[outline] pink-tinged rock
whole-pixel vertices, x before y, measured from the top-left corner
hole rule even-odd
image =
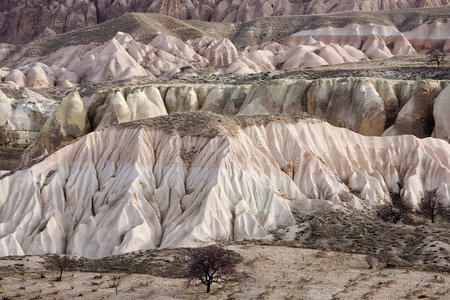
[[[377,59],[388,58],[393,56],[390,51],[385,42],[381,37],[373,35],[370,35],[363,45],[361,49],[370,59]]]
[[[45,71],[41,68],[38,66],[34,66],[27,71],[27,77],[26,84],[28,87],[39,88],[46,88],[53,87],[54,83],[47,75]]]
[[[450,84],[445,89],[441,91],[438,97],[434,100],[433,114],[435,125],[432,136],[438,138],[445,140],[450,143]]]
[[[332,47],[328,45],[320,49],[320,52],[317,54],[321,57],[329,64],[333,65],[334,64],[340,64],[345,62],[341,55]]]
[[[405,36],[416,50],[418,52],[423,53],[427,53],[431,48],[444,42],[444,53],[449,51],[445,44],[449,44],[450,34],[450,23],[448,18],[445,22],[439,21],[427,24],[422,24],[415,28],[411,30],[404,33]]]
[[[226,38],[219,40],[215,40],[211,38],[206,37],[202,37],[197,39],[189,42],[194,48],[196,52],[207,59],[208,59],[210,65],[221,66],[226,66],[228,65],[238,58],[238,52],[235,46],[230,40]]]
[[[12,69],[5,78],[4,82],[12,82],[17,85],[17,86],[22,87],[26,86],[26,78],[25,74],[21,71],[17,69]]]
[[[328,65],[327,61],[318,55],[313,52],[315,50],[310,48],[312,47],[306,46],[301,45],[291,49],[281,58],[284,62],[281,68],[284,70],[289,69],[293,69],[298,68],[302,66],[308,67],[309,66],[313,66]]]

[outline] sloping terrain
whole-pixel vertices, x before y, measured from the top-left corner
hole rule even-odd
[[[438,9],[405,10],[398,13],[381,12],[370,14],[363,12],[342,13],[323,16],[296,16],[263,18],[245,23],[229,24],[194,21],[182,21],[162,15],[137,13],[127,14],[101,24],[41,39],[19,46],[0,44],[0,80],[21,87],[46,88],[55,86],[68,87],[88,83],[144,77],[170,77],[184,70],[190,69],[190,76],[197,76],[202,73],[213,74],[234,74],[245,75],[255,73],[358,62],[424,53],[445,53],[450,51],[449,24],[450,6]]]
[[[449,80],[409,79],[424,76],[450,76],[443,67],[430,67],[387,69],[382,66],[371,70],[368,63],[364,71],[371,75],[388,75],[396,79],[384,79],[360,76],[358,69],[345,70],[337,67],[327,69],[268,74],[255,76],[207,77],[168,79],[151,84],[149,80],[123,82],[119,84],[105,83],[95,84],[80,91],[81,95],[69,88],[65,90],[53,89],[43,96],[28,89],[5,89],[4,93],[0,91],[0,145],[6,147],[32,144],[25,152],[25,163],[45,153],[51,153],[72,140],[93,131],[115,124],[181,112],[200,111],[242,116],[280,114],[297,114],[314,116],[325,120],[336,126],[343,127],[367,136],[411,134],[420,138],[433,136],[450,142],[449,106],[448,102],[450,91]],[[322,78],[321,74],[334,75],[338,77]],[[397,80],[404,75],[409,80]]]
[[[277,227],[295,224],[292,208],[305,212],[330,208],[369,209],[381,203],[390,202],[390,193],[396,193],[416,208],[426,191],[435,191],[445,205],[450,203],[450,145],[443,140],[430,138],[421,140],[411,136],[381,137],[364,137],[345,129],[336,128],[322,121],[286,116],[244,117],[235,118],[203,113],[185,113],[126,123],[96,131],[65,147],[28,168],[13,172],[1,171],[0,218],[1,222],[0,253],[4,255],[34,254],[51,252],[70,253],[88,257],[100,257],[142,249],[201,245],[223,237],[238,240],[248,238],[262,238]]]
[[[127,1],[111,0],[79,0],[75,1],[69,0],[50,1],[38,0],[29,1],[23,0],[3,0],[0,4],[0,42],[19,44],[31,41],[37,38],[67,32],[74,29],[85,27],[119,17],[128,12],[142,12],[159,13],[183,20],[190,19],[219,22],[243,22],[262,17],[292,15],[326,14],[344,11],[365,11],[392,10],[444,6],[449,4],[449,0],[435,0],[431,1],[415,0],[402,1],[386,0],[382,1],[376,0],[367,1],[333,0],[292,1],[288,0],[277,1],[249,0],[241,1],[221,0],[217,1],[165,0],[131,0]]]
[[[273,300],[289,298],[300,299],[326,299],[339,297],[347,299],[426,298],[447,299],[450,295],[448,283],[450,276],[446,273],[429,272],[407,269],[368,269],[364,255],[283,247],[243,245],[226,247],[243,258],[238,270],[244,279],[234,282],[222,283],[213,285],[209,294],[204,293],[204,285],[186,287],[186,280],[181,277],[188,249],[147,250],[96,260],[83,260],[84,266],[80,270],[65,272],[62,281],[55,281],[56,270],[49,270],[45,263],[45,256],[8,257],[0,259],[0,273],[3,278],[0,288],[0,296],[17,299],[50,298],[63,297],[67,299],[89,298],[128,299],[223,299],[227,298],[250,299],[264,298]],[[124,272],[116,295],[114,290],[112,277],[120,271]],[[136,272],[135,266],[143,269]]]

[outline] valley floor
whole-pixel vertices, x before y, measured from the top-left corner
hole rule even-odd
[[[210,294],[206,294],[204,286],[187,286],[184,278],[174,278],[167,266],[186,258],[187,249],[160,250],[156,252],[150,251],[142,251],[96,261],[104,265],[113,261],[126,264],[129,259],[139,260],[144,264],[149,256],[155,261],[159,261],[160,271],[153,265],[150,274],[135,274],[123,275],[116,296],[111,279],[114,273],[114,266],[104,272],[65,272],[62,281],[55,281],[58,272],[47,270],[43,256],[7,257],[0,259],[0,296],[4,299],[69,299],[73,298],[86,299],[262,299],[415,299],[419,298],[446,299],[450,298],[450,274],[446,273],[417,271],[409,269],[377,267],[369,270],[365,255],[341,253],[330,251],[274,246],[246,245],[232,245],[227,247],[243,257],[239,269],[243,277],[240,281],[221,285],[213,285]],[[84,271],[94,266],[91,262],[84,264]]]

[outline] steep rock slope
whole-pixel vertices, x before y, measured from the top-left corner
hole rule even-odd
[[[369,209],[375,205],[390,201],[389,192],[398,193],[413,206],[417,206],[425,191],[435,190],[444,205],[450,205],[450,145],[442,140],[430,138],[420,140],[412,136],[374,138],[361,136],[348,130],[334,127],[322,121],[282,116],[234,118],[202,113],[185,113],[122,124],[92,133],[26,169],[10,173],[0,173],[0,255],[10,255],[55,252],[98,257],[142,249],[162,247],[197,246],[224,237],[235,239],[263,237],[269,229],[294,224],[291,205],[305,212],[332,206],[338,208]]]
[[[449,0],[436,0],[432,1],[414,0],[403,1],[389,0],[373,0],[369,1],[357,0],[319,0],[305,1],[247,0],[241,1],[223,0],[219,1],[163,0],[129,0],[125,1],[113,0],[75,0],[46,1],[42,0],[3,0],[0,4],[0,42],[15,43],[21,43],[31,41],[37,37],[61,33],[95,24],[118,17],[128,12],[147,12],[163,14],[184,20],[191,19],[220,22],[243,22],[263,17],[290,15],[323,14],[344,11],[370,11],[404,9],[427,7],[437,7],[450,4]]]
[[[184,41],[174,36],[159,33],[148,43],[138,42],[129,33],[117,32],[113,38],[101,44],[93,43],[67,46],[43,56],[28,55],[26,51],[11,52],[0,65],[0,81],[14,84],[21,87],[46,88],[55,86],[70,87],[87,82],[91,83],[129,79],[136,77],[170,77],[189,68],[191,76],[196,76],[208,67],[210,73],[221,74],[236,74],[243,75],[278,70],[291,70],[299,68],[348,63],[408,55],[417,55],[416,51],[406,37],[396,27],[371,24],[351,24],[341,27],[323,27],[312,30],[303,30],[283,38],[278,42],[266,42],[239,50],[228,38],[218,39],[205,37]],[[445,34],[433,35],[433,39],[428,39],[429,32],[423,30],[415,34],[415,43],[420,51],[427,52],[433,49],[450,50],[445,48]]]
[[[316,80],[304,79],[279,79],[250,84],[191,84],[187,83],[134,85],[97,91],[91,95],[66,105],[62,104],[58,112],[54,112],[60,103],[42,97],[37,105],[30,106],[26,94],[18,98],[8,97],[4,95],[0,97],[0,133],[4,137],[2,145],[35,143],[26,151],[26,162],[47,152],[51,153],[73,138],[84,134],[90,130],[98,130],[114,124],[180,112],[195,111],[211,112],[220,114],[248,116],[262,114],[303,114],[317,117],[326,120],[334,125],[346,128],[364,135],[374,136],[411,134],[420,138],[432,136],[450,142],[450,121],[447,115],[449,80],[388,80],[376,78],[321,78]],[[75,123],[68,116],[75,113],[78,117]],[[78,99],[78,95],[68,94],[67,99]],[[51,117],[59,122],[47,121]],[[71,130],[68,124],[76,124]],[[28,94],[33,95],[31,91],[25,90]],[[67,113],[69,107],[72,111]]]

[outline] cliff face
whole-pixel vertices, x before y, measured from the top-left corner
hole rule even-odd
[[[336,126],[343,127],[367,136],[393,135],[410,134],[420,138],[431,136],[449,141],[449,121],[447,117],[449,82],[445,80],[422,80],[418,81],[402,80],[390,80],[375,78],[324,78],[316,80],[300,79],[280,79],[251,84],[158,84],[135,87],[116,88],[109,90],[101,90],[83,100],[75,93],[64,98],[61,104],[57,101],[40,97],[31,91],[17,99],[0,94],[0,131],[4,137],[2,145],[36,143],[29,149],[25,162],[46,152],[51,153],[73,139],[83,135],[90,131],[98,130],[114,124],[180,112],[199,111],[210,112],[227,115],[249,116],[254,115],[287,114],[309,115],[323,119]]]
[[[46,36],[92,25],[117,17],[129,12],[146,12],[163,14],[184,20],[192,19],[219,22],[243,22],[263,17],[290,15],[305,15],[333,13],[343,11],[372,11],[444,6],[450,4],[449,0],[424,1],[420,0],[397,1],[392,0],[376,1],[351,0],[345,1],[340,0],[326,1],[322,0],[302,1],[250,0],[240,1],[224,0],[220,1],[162,0],[131,0],[127,1],[117,0],[61,0],[55,1],[33,0],[3,0],[0,4],[0,42],[19,44],[31,41],[38,37]]]
[[[97,14],[95,5],[89,0],[68,0],[52,1],[34,0],[30,1],[20,0],[4,0],[0,5],[0,42],[19,44],[31,41],[37,38],[69,31],[74,29],[97,24]]]
[[[0,255],[13,255],[55,252],[98,257],[142,249],[166,247],[197,246],[224,237],[236,240],[247,238],[261,238],[276,226],[293,225],[292,207],[308,212],[332,207],[336,208],[369,209],[378,204],[390,201],[389,192],[400,193],[405,201],[417,206],[425,191],[435,189],[443,204],[450,205],[450,144],[440,139],[418,139],[412,136],[378,137],[365,137],[345,129],[334,127],[322,121],[283,116],[251,117],[228,117],[203,113],[185,113],[122,124],[94,132],[67,146],[29,168],[12,173],[0,172]]]

